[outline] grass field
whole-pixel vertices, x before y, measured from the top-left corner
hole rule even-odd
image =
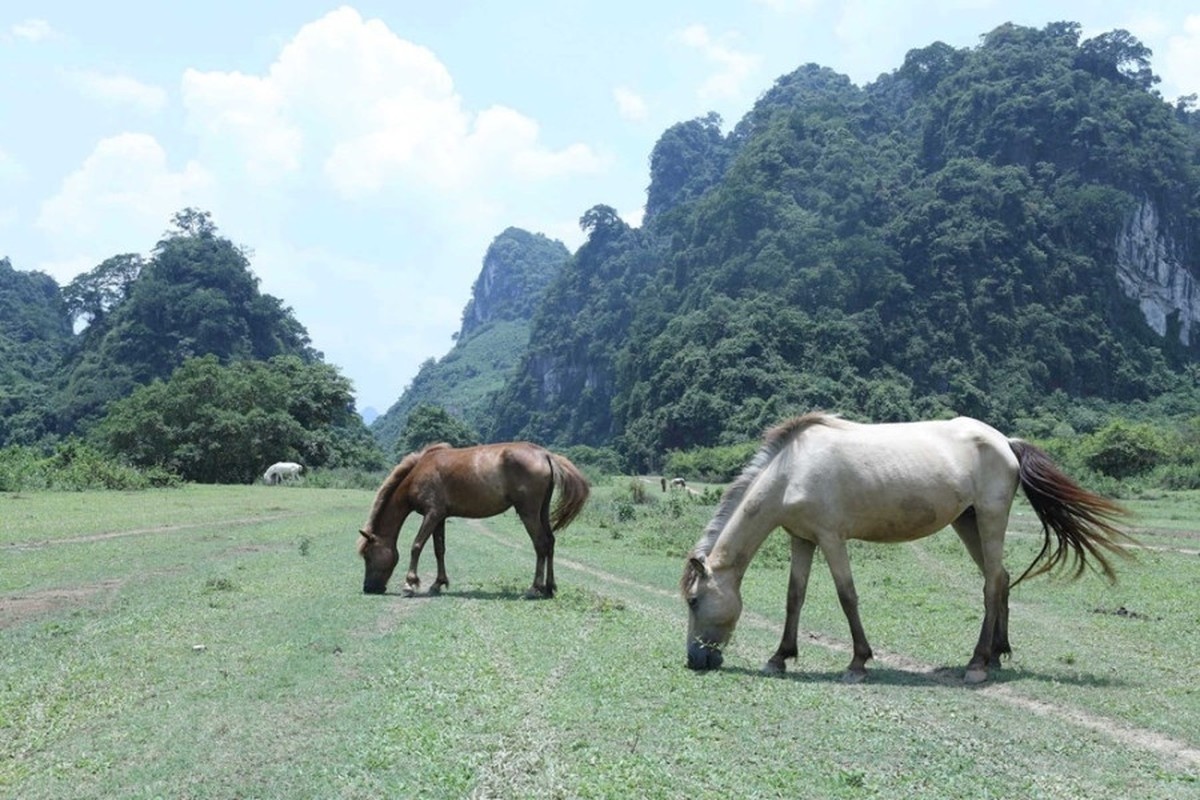
[[[1039,578],[1019,586],[1011,599],[1012,659],[992,682],[975,689],[960,682],[981,618],[981,583],[956,537],[947,532],[913,544],[851,548],[863,619],[878,656],[867,683],[847,686],[838,680],[849,659],[846,627],[825,568],[818,564],[803,615],[800,657],[783,678],[757,671],[779,640],[786,575],[784,535],[775,534],[747,573],[744,615],[721,672],[696,674],[684,669],[684,610],[676,589],[683,554],[711,514],[711,506],[651,486],[647,503],[631,501],[628,478],[600,484],[582,518],[558,538],[556,600],[521,600],[533,574],[533,549],[514,516],[449,523],[447,539],[451,589],[440,597],[363,596],[354,533],[366,518],[371,493],[330,489],[196,486],[149,492],[0,494],[0,796],[16,798],[701,797],[862,798],[1194,798],[1200,796],[1200,589],[1200,492],[1132,501],[1143,549],[1112,588],[1093,575],[1078,582]],[[1031,513],[1021,504],[1013,520],[1008,567],[1022,570],[1041,545]],[[429,551],[421,571],[428,585],[434,565]]]

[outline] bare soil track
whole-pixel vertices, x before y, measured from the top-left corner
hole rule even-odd
[[[940,685],[959,687],[964,691],[977,692],[991,700],[1041,716],[1050,718],[1106,736],[1123,745],[1156,755],[1186,768],[1200,769],[1200,748],[1149,729],[1136,726],[1116,718],[1107,717],[1064,704],[1044,701],[1024,694],[1010,685],[986,684],[976,687],[964,687],[960,672],[940,668],[909,656],[875,648],[875,662],[884,667],[903,671]],[[637,594],[676,597],[675,591],[641,583],[580,562],[555,556],[556,566],[580,572],[592,578],[635,594],[621,598],[630,604],[667,618],[662,610],[637,602]],[[469,522],[481,534],[496,543],[515,550],[527,545],[523,542],[495,533],[482,521],[473,520]],[[841,653],[850,653],[851,647],[847,640],[808,632],[808,642]],[[773,632],[779,632],[779,623],[750,612],[743,614],[741,624]],[[681,601],[680,614],[669,621],[683,627]]]

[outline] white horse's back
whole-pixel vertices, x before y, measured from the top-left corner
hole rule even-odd
[[[293,462],[277,462],[269,467],[266,471],[263,476],[264,481],[269,484],[277,484],[286,478],[296,478],[303,472],[303,465]]]

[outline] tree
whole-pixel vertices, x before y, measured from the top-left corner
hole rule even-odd
[[[441,407],[431,404],[422,404],[413,409],[409,416],[396,447],[397,461],[409,453],[418,451],[431,444],[443,442],[455,447],[465,447],[479,444],[480,436],[464,423],[452,416]]]
[[[140,274],[144,266],[142,256],[135,254],[124,254],[109,258],[89,272],[77,276],[63,290],[63,296],[72,319],[77,320],[83,316],[90,325],[101,320],[109,311],[127,298],[130,288]]]
[[[1115,80],[1124,80],[1143,90],[1148,91],[1161,80],[1151,69],[1150,60],[1153,52],[1128,31],[1119,29],[1096,36],[1084,42],[1080,48],[1078,62],[1080,66],[1102,77]]]
[[[350,383],[327,364],[308,364],[295,357],[279,357],[267,362],[243,361],[224,367],[214,355],[187,360],[166,380],[156,380],[111,405],[110,410],[93,433],[108,451],[140,467],[162,467],[190,481],[209,483],[245,483],[253,481],[269,464],[281,460],[297,461],[310,468],[328,466],[378,467],[383,459],[358,416],[353,413]]]
[[[265,360],[278,355],[295,355],[307,361],[319,360],[303,327],[278,299],[260,292],[245,251],[219,235],[209,213],[188,208],[174,215],[175,228],[157,243],[148,262],[131,255],[113,257],[70,285],[68,295],[74,312],[92,316],[92,323],[60,374],[55,404],[61,433],[83,432],[103,414],[105,405],[156,379],[166,380],[186,359],[212,354],[223,364],[245,359]]]

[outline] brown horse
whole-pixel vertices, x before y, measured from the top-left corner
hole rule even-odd
[[[1074,577],[1079,577],[1091,557],[1106,577],[1116,579],[1102,551],[1128,555],[1121,543],[1129,539],[1112,524],[1125,511],[1111,501],[1081,488],[1051,462],[1045,452],[972,419],[876,425],[858,424],[818,413],[796,418],[769,432],[759,453],[725,493],[715,515],[686,562],[680,586],[689,609],[687,664],[694,669],[717,668],[742,609],[740,585],[749,563],[768,534],[780,526],[791,535],[791,565],[783,638],[765,670],[783,672],[786,659],[797,655],[797,628],[815,548],[823,552],[850,628],[854,651],[846,680],[862,680],[872,652],[862,626],[845,541],[908,542],[952,526],[984,576],[984,617],[979,639],[965,672],[967,682],[981,682],[1010,650],[1007,633],[1009,576],[1002,563],[1008,512],[1020,486],[1043,525],[1044,544],[1040,553],[1016,582],[1067,563],[1074,554]],[[1058,542],[1052,553],[1051,532]]]
[[[420,585],[417,569],[422,548],[432,534],[437,562],[437,577],[430,591],[436,593],[449,584],[444,561],[446,517],[486,518],[515,507],[534,545],[537,557],[533,583],[526,596],[552,597],[556,589],[553,568],[554,532],[565,528],[581,511],[589,495],[588,481],[568,459],[536,445],[517,441],[457,449],[442,442],[407,456],[393,469],[378,491],[366,526],[360,532],[358,550],[366,565],[362,592],[382,595],[399,559],[397,540],[401,526],[412,511],[424,516],[411,548],[410,563],[403,592],[410,597]],[[551,515],[551,499],[556,483],[562,493]]]

